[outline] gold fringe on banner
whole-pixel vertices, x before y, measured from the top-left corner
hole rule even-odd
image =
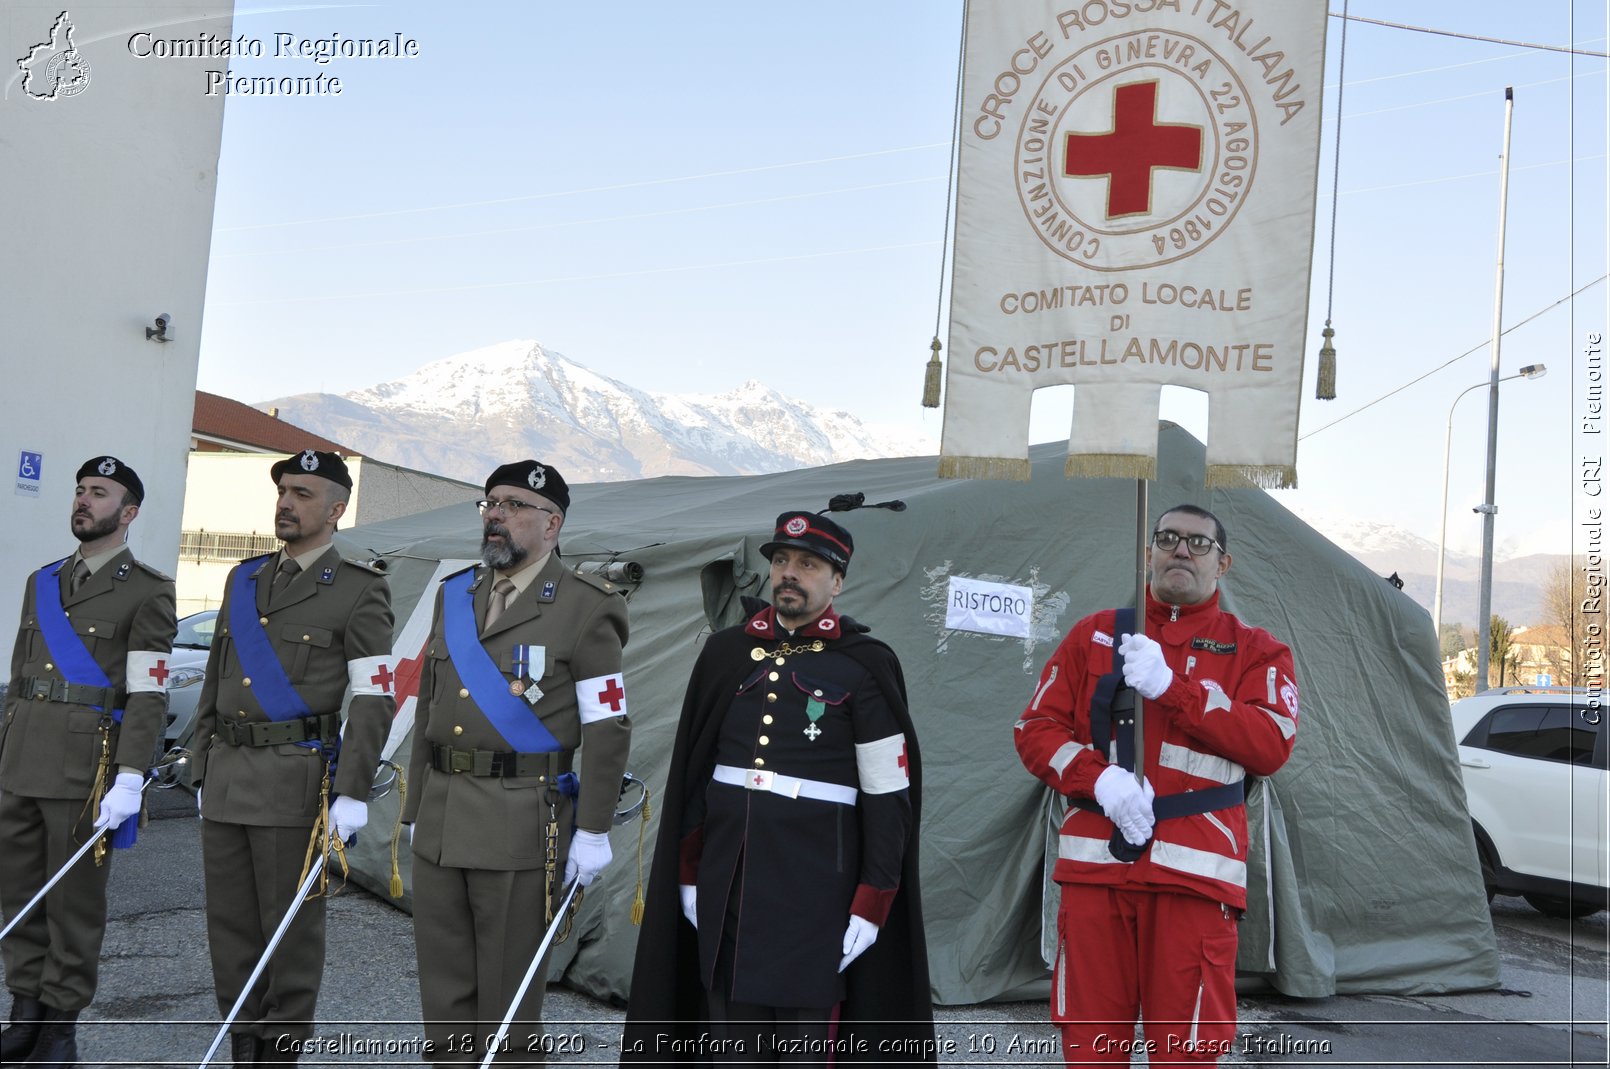
[[[1027,458],[940,456],[939,478],[970,478],[1027,481],[1030,477],[1031,468]]]
[[[1156,479],[1156,457],[1128,454],[1070,454],[1066,459],[1064,473],[1067,478],[1107,478]]]
[[[1210,465],[1206,466],[1203,488],[1240,488],[1255,487],[1263,489],[1290,489],[1298,486],[1295,465]]]

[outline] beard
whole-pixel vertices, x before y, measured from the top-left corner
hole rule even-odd
[[[82,543],[88,543],[109,535],[118,528],[118,520],[115,514],[96,521],[86,514],[74,515],[71,527],[73,535]],[[85,519],[90,521],[88,526],[81,526],[76,522],[80,515]]]
[[[484,565],[493,570],[506,572],[526,559],[528,552],[510,540],[507,529],[496,522],[487,524],[484,530],[481,548],[481,557]],[[497,543],[490,542],[486,536],[497,534],[503,539]]]

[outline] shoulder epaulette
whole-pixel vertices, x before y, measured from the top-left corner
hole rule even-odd
[[[135,560],[135,565],[144,572],[160,581],[169,583],[174,582],[173,578],[160,571],[152,566],[141,561]]]
[[[444,580],[467,572],[473,571],[480,566],[472,563],[463,568],[454,571],[443,577]]]
[[[386,574],[383,568],[377,567],[372,563],[355,560],[347,558],[342,558],[343,563],[351,566],[371,575],[383,576]]]
[[[621,584],[592,572],[586,572],[573,568],[568,571],[570,575],[597,590],[606,594],[625,594],[626,588]]]

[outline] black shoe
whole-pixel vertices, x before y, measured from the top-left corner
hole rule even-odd
[[[78,1066],[79,1058],[76,1042],[76,1026],[78,1011],[62,1011],[44,1004],[37,1042],[25,1065],[55,1066],[64,1069]]]
[[[262,1038],[256,1035],[230,1032],[232,1061],[236,1069],[254,1069],[261,1056],[263,1045]]]
[[[40,1028],[40,1021],[44,1011],[42,1003],[35,997],[13,993],[9,1019],[10,1023],[0,1031],[0,1061],[7,1065],[16,1065],[25,1061],[36,1044]]]

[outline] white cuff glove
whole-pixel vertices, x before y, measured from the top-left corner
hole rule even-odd
[[[845,968],[869,948],[876,940],[880,930],[878,926],[859,916],[851,914],[842,945],[843,956],[838,971],[843,972]]]
[[[116,777],[114,785],[102,799],[99,816],[94,828],[115,830],[125,821],[139,812],[141,804],[141,789],[144,777],[135,772],[119,772]]]
[[[578,880],[583,887],[588,886],[592,881],[612,860],[612,851],[607,834],[578,829],[573,835],[566,864],[564,881],[567,885],[573,880]]]
[[[1156,699],[1168,688],[1173,679],[1173,672],[1165,662],[1161,646],[1154,640],[1144,635],[1124,635],[1117,650],[1124,656],[1123,672],[1124,682],[1148,700]]]
[[[696,929],[698,925],[697,918],[697,889],[695,885],[685,885],[679,885],[679,893],[682,913],[692,926]]]
[[[1094,790],[1096,800],[1109,820],[1113,822],[1131,845],[1142,846],[1150,837],[1155,821],[1151,803],[1156,793],[1148,780],[1143,787],[1138,785],[1133,774],[1116,765],[1110,765],[1097,779]]]
[[[364,828],[368,821],[368,803],[344,795],[336,798],[329,806],[329,819],[334,836],[344,844],[351,845],[358,832]]]

